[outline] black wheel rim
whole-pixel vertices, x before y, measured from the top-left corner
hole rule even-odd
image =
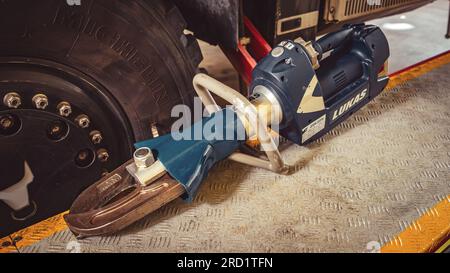
[[[80,72],[66,66],[48,61],[33,59],[6,59],[2,58],[0,64],[0,166],[6,166],[9,170],[0,172],[0,192],[16,184],[24,175],[24,161],[29,165],[34,177],[33,182],[28,185],[29,199],[36,208],[29,217],[9,217],[15,213],[6,203],[0,201],[0,217],[8,221],[0,230],[0,234],[6,234],[41,219],[67,209],[78,194],[85,188],[97,180],[106,172],[113,170],[131,156],[133,139],[132,131],[128,121],[117,101],[100,85],[91,78]],[[5,96],[12,93],[20,97],[20,105],[5,102]],[[61,103],[69,105],[69,111],[62,112]],[[35,95],[41,95],[44,100],[36,101]],[[45,107],[45,97],[48,103]]]

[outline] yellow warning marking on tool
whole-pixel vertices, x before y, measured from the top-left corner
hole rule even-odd
[[[419,219],[414,222],[406,229],[398,235],[381,249],[381,253],[389,253],[393,252],[398,253],[421,253],[434,252],[438,250],[450,236],[450,194],[445,199],[432,208],[426,211]]]
[[[321,111],[325,109],[324,101],[323,97],[314,97],[313,94],[318,84],[318,79],[316,75],[314,75],[311,80],[305,92],[301,102],[297,111],[297,113],[311,113]]]
[[[63,215],[69,212],[65,212],[55,216],[22,230],[10,235],[10,236],[0,239],[0,253],[13,252],[17,250],[14,246],[10,246],[2,248],[1,244],[6,241],[10,243],[13,238],[20,238],[22,239],[16,242],[16,247],[19,249],[36,243],[55,234],[68,228],[63,218]],[[448,63],[450,63],[450,51],[448,51],[436,57],[425,61],[394,74],[390,79],[387,89],[392,88],[404,82],[418,77],[430,71]],[[389,249],[387,244],[382,251],[386,252]],[[447,216],[450,216],[450,212],[447,212]],[[447,224],[449,222],[447,218]],[[314,82],[312,82],[313,86]]]

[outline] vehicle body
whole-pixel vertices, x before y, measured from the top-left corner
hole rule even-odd
[[[250,19],[267,42],[272,46],[286,39],[294,39],[301,37],[306,41],[315,39],[316,35],[321,35],[340,28],[344,24],[363,22],[377,18],[405,12],[422,6],[433,1],[413,0],[404,0],[400,1],[390,0],[266,0],[226,0],[220,1],[194,0],[188,1],[174,0],[188,23],[189,29],[194,32],[195,36],[210,43],[230,48],[236,48],[240,38],[247,36],[243,21],[244,16]]]

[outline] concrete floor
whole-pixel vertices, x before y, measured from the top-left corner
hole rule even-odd
[[[381,27],[389,40],[391,52],[391,56],[389,64],[389,72],[392,73],[406,67],[414,64],[443,52],[450,50],[450,39],[446,39],[449,5],[449,0],[436,0],[435,2],[410,12],[374,20],[367,23],[378,25]],[[207,69],[210,75],[230,86],[236,89],[239,89],[238,75],[228,60],[217,46],[215,47],[203,42],[199,42],[205,59],[200,66]]]
[[[450,49],[450,39],[444,38],[447,30],[449,7],[450,2],[447,0],[438,0],[434,2],[416,10],[410,12],[371,21],[369,23],[380,26],[386,35],[390,44],[391,54],[389,69],[391,73],[446,51]]]

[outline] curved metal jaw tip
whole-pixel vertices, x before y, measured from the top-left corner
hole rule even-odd
[[[103,235],[114,233],[126,227],[175,199],[185,193],[185,188],[179,183],[164,172],[155,180],[148,183],[140,183],[127,171],[127,167],[134,165],[134,160],[130,160],[88,188],[76,199],[71,208],[69,214],[65,215],[64,218],[71,231],[79,238]]]

